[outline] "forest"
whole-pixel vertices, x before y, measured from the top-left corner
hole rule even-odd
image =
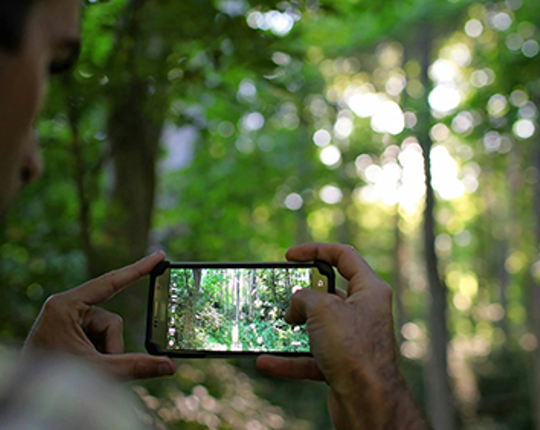
[[[310,241],[351,243],[394,291],[395,325],[403,372],[437,430],[540,430],[540,139],[538,116],[540,100],[540,1],[526,0],[84,0],[83,49],[77,68],[51,82],[48,101],[37,124],[46,170],[40,181],[25,190],[0,225],[0,332],[3,345],[20,346],[46,298],[161,248],[171,261],[280,261],[289,246]],[[176,377],[133,385],[159,429],[261,429],[329,430],[325,384],[280,381],[259,374],[250,359],[181,361]],[[124,316],[128,349],[143,350],[146,281],[113,299],[108,308]]]
[[[169,293],[167,347],[172,350],[275,352],[309,352],[309,341],[305,327],[292,327],[285,322],[284,317],[289,307],[292,296],[298,289],[311,287],[311,269],[172,269]]]

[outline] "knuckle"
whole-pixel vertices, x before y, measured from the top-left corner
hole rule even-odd
[[[113,320],[115,325],[119,327],[123,327],[124,325],[124,320],[121,316],[117,314],[113,314]]]
[[[305,300],[306,296],[307,293],[308,295],[308,290],[304,289],[300,289],[293,294],[292,297],[291,301],[293,305],[295,305]]]
[[[44,304],[43,308],[45,312],[56,312],[64,306],[64,296],[61,294],[54,294],[47,298],[47,299]]]
[[[117,270],[115,270],[108,272],[101,276],[101,280],[108,281],[113,278],[114,278],[117,272]]]
[[[385,283],[387,282],[382,282],[380,288],[380,293],[385,300],[389,302],[393,301],[393,291],[389,284]]]
[[[352,245],[348,244],[343,244],[341,245],[343,249],[343,250],[347,251],[351,251],[355,253],[357,253],[357,252],[356,248]]]
[[[334,313],[339,304],[340,300],[335,296],[328,295],[321,298],[314,308],[315,313],[319,314]]]

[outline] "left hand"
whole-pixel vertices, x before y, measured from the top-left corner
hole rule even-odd
[[[144,354],[124,354],[123,322],[121,317],[95,306],[107,301],[124,289],[148,275],[155,266],[165,258],[165,254],[160,251],[127,267],[111,272],[71,290],[48,297],[25,343],[24,352],[36,349],[52,352],[73,354],[96,364],[108,372],[123,379],[141,379],[175,374],[175,364],[167,357],[155,357]]]

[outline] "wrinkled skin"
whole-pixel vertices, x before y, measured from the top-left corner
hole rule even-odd
[[[369,266],[350,245],[308,244],[290,249],[287,253],[287,259],[295,261],[323,260],[333,265],[348,282],[347,292],[339,291],[337,295],[327,294],[312,290],[301,290],[294,295],[286,320],[293,325],[307,324],[313,358],[293,359],[263,356],[258,359],[257,364],[260,370],[277,377],[301,380],[325,381],[330,388],[328,403],[333,423],[337,430],[415,429],[423,430],[429,427],[399,371],[392,312],[392,290]]]

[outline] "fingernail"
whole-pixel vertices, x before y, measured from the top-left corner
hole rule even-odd
[[[151,255],[152,257],[160,255],[160,256],[165,257],[166,254],[165,253],[163,250],[160,250],[156,251]]]
[[[158,372],[160,376],[168,376],[173,374],[174,373],[172,367],[169,363],[162,363],[158,365]]]

